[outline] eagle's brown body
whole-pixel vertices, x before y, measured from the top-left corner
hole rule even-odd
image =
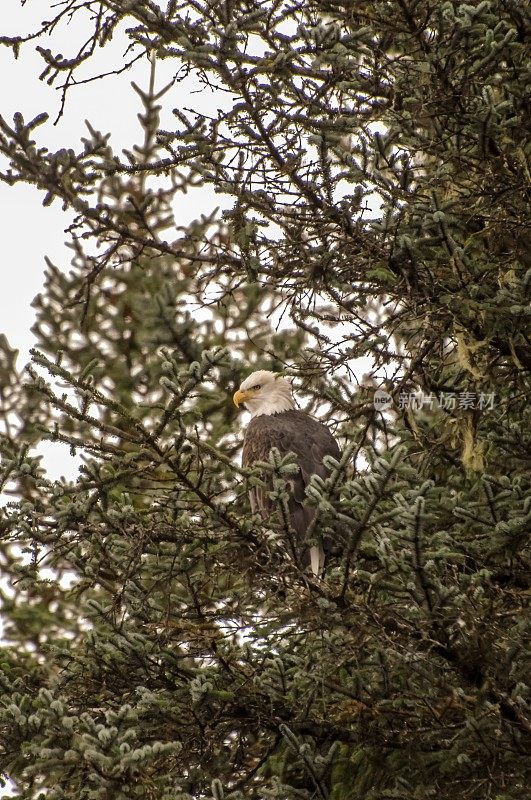
[[[316,512],[315,506],[309,506],[305,490],[313,473],[325,479],[330,472],[323,464],[323,458],[328,455],[339,461],[341,454],[337,443],[327,427],[304,412],[296,409],[273,414],[262,414],[252,418],[245,433],[242,462],[244,467],[251,467],[258,461],[267,461],[271,448],[277,448],[282,456],[290,452],[295,453],[299,467],[299,472],[289,477],[288,481],[290,497],[288,505],[290,516],[290,525],[294,529],[298,544],[304,543],[306,532]],[[249,493],[252,511],[267,516],[274,508],[274,503],[267,495],[267,490],[254,486]],[[301,557],[301,566],[307,566],[310,562],[310,552],[307,547]]]

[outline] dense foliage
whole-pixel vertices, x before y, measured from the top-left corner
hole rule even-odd
[[[70,272],[49,263],[43,293],[36,299],[36,349],[29,371],[18,373],[14,352],[2,337],[0,371],[2,479],[11,497],[0,512],[0,559],[4,631],[0,651],[0,769],[18,798],[55,800],[180,800],[256,798],[354,800],[525,798],[530,738],[526,601],[529,584],[529,404],[530,182],[528,20],[518,0],[472,2],[252,0],[75,0],[50,6],[38,36],[0,37],[15,53],[37,41],[50,85],[60,85],[67,105],[78,73],[115,36],[129,44],[124,61],[145,58],[147,90],[140,89],[142,142],[123,158],[112,150],[112,139],[90,128],[80,150],[70,143],[56,153],[38,145],[45,118],[0,120],[1,177],[9,183],[28,182],[76,215],[70,233],[73,258]],[[281,514],[291,463],[272,454],[260,473],[239,469],[240,424],[230,396],[253,366],[286,370],[304,408],[328,421],[344,451],[327,482],[314,481],[310,493],[322,530],[334,530],[340,545],[322,581],[300,571],[289,552]],[[37,453],[42,439],[66,443],[83,461],[76,483],[47,477]],[[220,210],[181,227],[174,211],[183,193],[210,186],[219,194]],[[279,516],[268,524],[250,515],[246,487],[272,473]],[[213,96],[211,115],[180,108],[180,83],[194,75]],[[84,24],[79,50],[57,56],[53,38],[62,25],[79,18]],[[157,90],[156,64],[169,59],[175,64],[173,84]],[[160,105],[176,106],[172,130],[160,130]]]

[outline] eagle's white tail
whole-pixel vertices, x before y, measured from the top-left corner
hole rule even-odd
[[[314,575],[318,577],[321,573],[324,565],[324,552],[321,546],[310,546],[310,552],[311,568]]]

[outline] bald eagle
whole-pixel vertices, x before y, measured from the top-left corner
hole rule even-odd
[[[275,446],[282,456],[292,451],[296,455],[300,470],[287,481],[290,492],[288,506],[290,517],[290,526],[294,531],[299,543],[304,542],[307,530],[316,513],[316,508],[308,505],[305,490],[313,473],[325,479],[330,471],[323,464],[323,458],[328,455],[339,461],[341,454],[337,442],[327,427],[304,412],[295,408],[290,383],[280,375],[269,371],[263,370],[251,373],[232,397],[236,406],[244,405],[252,415],[244,436],[242,463],[243,467],[252,467],[257,461],[267,461],[270,450]],[[265,518],[274,510],[274,506],[266,491],[259,487],[252,487],[249,494],[252,513],[261,513]],[[320,575],[324,566],[325,554],[322,539],[318,545],[310,547],[303,555],[302,562],[303,567],[311,565],[312,573]]]

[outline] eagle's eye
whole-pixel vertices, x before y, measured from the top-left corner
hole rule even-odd
[[[260,390],[262,385],[258,384],[254,386],[250,389],[254,391],[255,390]]]

